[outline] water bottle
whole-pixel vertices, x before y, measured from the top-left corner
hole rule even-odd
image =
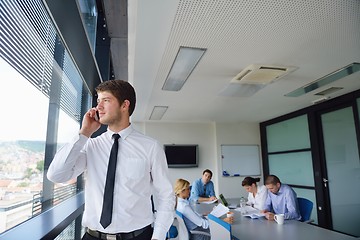
[[[240,200],[240,209],[242,214],[245,214],[246,212],[245,208],[246,204],[246,199],[243,197],[241,197]]]

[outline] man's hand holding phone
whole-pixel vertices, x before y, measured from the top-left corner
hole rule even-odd
[[[95,121],[99,122],[99,118],[100,119],[98,110],[96,110],[94,117]]]
[[[98,111],[95,107],[90,109],[89,109],[87,113],[85,114],[82,122],[82,126],[79,132],[81,134],[86,135],[84,136],[90,137],[94,132],[100,128],[101,124],[99,121],[99,118]]]

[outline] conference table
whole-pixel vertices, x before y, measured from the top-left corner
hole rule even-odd
[[[285,220],[283,225],[279,225],[274,221],[270,221],[263,217],[256,219],[252,219],[248,217],[242,216],[240,212],[234,210],[235,214],[235,220],[231,227],[232,235],[241,240],[255,239],[260,240],[266,239],[283,240],[313,240],[353,240],[357,238],[353,237],[313,225],[295,220]]]
[[[279,225],[274,221],[270,221],[263,217],[253,219],[242,215],[238,210],[233,209],[230,211],[234,212],[234,222],[231,226],[232,235],[241,240],[290,240],[313,240],[353,240],[357,238],[323,228],[311,224],[305,223],[295,220],[285,220],[284,225]],[[211,211],[216,204],[196,204],[195,209],[198,213],[205,215],[211,212]]]

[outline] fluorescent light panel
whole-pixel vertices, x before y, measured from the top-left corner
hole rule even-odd
[[[167,111],[168,107],[169,106],[154,106],[153,110],[150,116],[149,120],[161,120],[166,111]]]
[[[161,90],[174,91],[179,91],[183,86],[186,81],[198,63],[205,52],[207,50],[203,48],[198,48],[184,47],[180,46],[179,50],[172,66],[163,86]]]
[[[313,82],[295,90],[285,95],[285,96],[292,97],[297,97],[307,93],[323,86],[331,83],[335,81],[348,76],[360,70],[360,63],[355,62],[353,63],[348,65],[325,76],[318,79]]]

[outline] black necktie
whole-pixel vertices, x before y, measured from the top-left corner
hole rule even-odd
[[[103,206],[100,221],[101,225],[105,228],[111,223],[112,218],[113,200],[114,188],[115,176],[117,159],[118,149],[118,144],[119,146],[118,140],[121,136],[118,134],[113,134],[112,138],[114,139],[114,142],[112,147],[109,160],[107,173],[105,186],[103,200]]]
[[[206,197],[206,185],[204,185],[204,197]]]

